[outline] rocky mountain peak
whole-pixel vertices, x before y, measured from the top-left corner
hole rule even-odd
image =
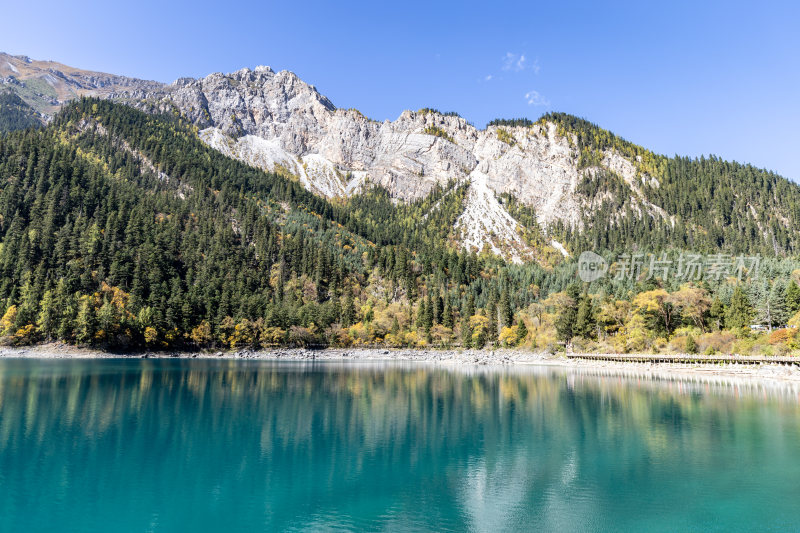
[[[310,190],[327,197],[348,197],[370,182],[384,187],[399,201],[413,201],[428,195],[436,185],[468,182],[470,187],[464,211],[454,232],[465,247],[480,250],[485,248],[518,262],[530,257],[532,251],[521,236],[522,228],[499,200],[501,194],[513,195],[523,205],[533,207],[543,229],[558,221],[577,227],[588,205],[577,191],[580,181],[593,178],[601,169],[620,174],[635,194],[637,167],[616,153],[608,153],[599,167],[581,168],[576,138],[560,132],[554,123],[538,123],[527,126],[491,126],[480,131],[459,115],[428,109],[404,112],[394,121],[374,122],[355,109],[337,109],[332,102],[289,70],[276,72],[266,66],[226,74],[216,73],[191,82],[174,85],[149,97],[176,106],[202,129],[200,136],[205,142],[228,155],[267,170],[284,172],[294,176]],[[643,203],[640,211],[655,216],[663,216]]]
[[[180,78],[169,85],[77,69],[56,63],[0,53],[0,79],[40,113],[51,114],[69,99],[84,95],[118,99],[149,110],[178,111],[200,128],[200,139],[221,152],[261,168],[293,176],[311,191],[330,198],[352,196],[370,183],[385,187],[397,201],[413,201],[425,197],[437,186],[446,187],[453,182],[469,185],[469,190],[453,236],[466,248],[487,249],[517,262],[531,257],[530,245],[522,237],[523,229],[501,200],[502,195],[511,195],[522,205],[532,208],[543,231],[556,222],[578,227],[594,201],[579,193],[579,184],[607,172],[622,177],[639,215],[665,218],[666,214],[647,203],[639,191],[642,178],[635,163],[610,150],[592,168],[581,164],[576,139],[549,121],[526,125],[494,125],[480,130],[455,113],[442,113],[430,108],[404,112],[394,121],[376,122],[355,109],[339,109],[315,88],[289,70],[275,71],[269,66],[246,67],[231,73],[216,72],[202,78]]]

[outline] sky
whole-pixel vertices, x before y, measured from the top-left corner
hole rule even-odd
[[[367,2],[269,0],[236,2],[174,1],[103,2],[10,0],[3,8],[5,21],[0,24],[0,51],[59,61],[70,66],[168,82],[183,76],[197,77],[262,65],[293,71],[340,107],[355,107],[374,120],[396,119],[403,110],[427,107],[457,112],[480,128],[494,118],[537,117],[550,110],[578,115],[658,153],[698,157],[707,153],[772,170],[800,182],[800,30],[800,4],[794,2],[684,1],[603,2],[599,1],[500,2],[371,1]]]

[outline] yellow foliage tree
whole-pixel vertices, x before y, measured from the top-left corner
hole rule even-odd
[[[511,347],[516,345],[518,340],[518,326],[512,326],[510,327],[504,327],[502,328],[499,336],[499,340],[502,345]]]
[[[673,308],[669,293],[663,289],[658,289],[642,292],[635,297],[633,301],[634,307],[640,312],[652,313],[660,318],[667,332],[671,331],[673,315]]]
[[[157,330],[154,328],[149,326],[144,329],[144,337],[145,341],[149,346],[155,343],[158,337]]]
[[[10,336],[14,331],[14,325],[16,321],[17,315],[17,305],[11,305],[6,311],[3,316],[0,320],[0,333],[4,336]]]
[[[199,325],[192,329],[190,336],[190,339],[196,344],[201,346],[211,341],[212,337],[211,326],[207,320],[203,320]]]

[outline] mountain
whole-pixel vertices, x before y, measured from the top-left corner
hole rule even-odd
[[[201,143],[193,126],[180,117],[151,115],[106,100],[82,99],[65,106],[46,128],[21,130],[0,137],[0,242],[0,299],[5,309],[0,333],[23,343],[43,338],[106,346],[204,346],[223,331],[226,339],[242,334],[242,344],[283,342],[292,326],[297,342],[323,341],[323,331],[343,322],[347,326],[376,302],[418,298],[424,276],[448,277],[460,291],[472,285],[500,292],[505,275],[489,282],[480,273],[504,268],[499,262],[458,253],[444,242],[457,213],[453,208],[464,196],[458,187],[448,192],[457,203],[451,204],[438,187],[427,200],[396,206],[382,189],[369,189],[344,207],[306,191],[298,182],[242,164]],[[382,327],[388,332],[394,317],[402,328],[408,328],[409,313],[397,303]],[[233,320],[247,320],[244,332]],[[353,299],[369,298],[356,308]]]
[[[339,109],[316,89],[288,71],[275,72],[267,66],[227,74],[215,73],[201,79],[184,78],[152,91],[132,90],[111,95],[146,110],[179,113],[197,126],[202,141],[225,154],[256,167],[290,176],[310,191],[330,199],[347,199],[371,185],[379,185],[398,201],[411,202],[424,198],[435,188],[454,182],[468,186],[463,209],[453,229],[452,240],[467,250],[487,250],[516,263],[553,257],[557,249],[565,256],[590,248],[685,246],[706,250],[723,249],[733,252],[764,250],[779,254],[795,252],[798,242],[798,188],[780,176],[748,166],[711,159],[666,158],[626,141],[590,123],[565,114],[549,114],[538,120],[498,120],[481,130],[457,115],[429,109],[403,112],[395,121],[375,122],[354,109]],[[520,209],[529,212],[522,225]]]
[[[2,54],[0,67],[12,73],[7,84],[25,99],[21,86],[45,85],[63,96],[52,102],[52,110],[76,95],[88,94],[125,103],[151,113],[174,113],[196,126],[198,138],[221,153],[255,167],[292,179],[309,191],[332,202],[357,204],[357,198],[378,186],[394,201],[407,206],[428,204],[434,212],[444,205],[458,213],[450,227],[438,229],[446,243],[471,251],[492,253],[517,264],[534,261],[547,266],[587,249],[612,250],[683,248],[709,252],[792,254],[798,250],[800,227],[800,196],[796,185],[770,172],[713,158],[667,158],[624,140],[595,125],[567,114],[550,113],[535,121],[524,119],[496,120],[480,130],[456,114],[427,109],[403,112],[395,121],[377,122],[354,109],[339,109],[317,90],[289,71],[276,72],[263,66],[227,74],[215,73],[200,79],[182,78],[169,85],[79,70],[62,65]],[[29,101],[41,107],[42,101],[28,97]]]
[[[509,193],[536,210],[538,223],[545,225],[561,219],[575,225],[580,219],[581,201],[572,194],[583,174],[576,168],[577,155],[566,137],[557,137],[554,124],[537,125],[529,129],[492,127],[480,131],[461,117],[442,114],[434,110],[407,111],[393,122],[377,122],[352,109],[339,109],[310,85],[289,71],[275,72],[268,67],[258,67],[254,70],[244,69],[228,75],[217,73],[199,80],[183,79],[148,94],[137,91],[121,96],[130,101],[146,100],[159,111],[176,110],[200,127],[199,137],[216,149],[259,168],[295,176],[307,189],[329,198],[353,196],[368,182],[386,188],[393,197],[406,202],[424,198],[436,185],[443,186],[452,180],[470,183],[466,204],[455,229],[464,247],[481,250],[485,247],[516,262],[533,258],[532,246],[524,240],[518,223],[499,202],[498,194]],[[627,178],[632,169],[611,152],[605,165],[615,165]]]
[[[41,121],[46,122],[67,102],[81,96],[107,97],[116,91],[140,89],[151,91],[159,88],[163,84],[129,77],[78,69],[52,61],[34,60],[26,56],[14,55],[0,52],[0,90],[4,87],[17,95],[38,114]]]
[[[782,326],[800,309],[800,265],[795,259],[800,241],[800,187],[770,172],[714,158],[670,158],[658,155],[570,114],[550,113],[536,120],[497,120],[481,131],[454,114],[427,109],[404,113],[394,122],[377,123],[352,110],[341,110],[291,73],[261,68],[237,73],[74,98],[41,127],[21,127],[34,111],[19,95],[6,93],[0,110],[11,126],[0,138],[0,342],[22,344],[51,339],[111,349],[233,348],[284,345],[487,346],[524,344],[546,351],[574,338],[595,350],[686,350],[696,338],[701,350],[723,351],[755,349],[747,325]],[[576,283],[576,256],[586,249],[598,250],[613,264],[615,253],[639,251],[676,256],[685,252],[762,254],[763,270],[748,269],[744,280],[731,276],[687,280],[649,276],[647,264],[639,277],[603,277],[585,285]],[[787,328],[774,338],[761,339],[760,351],[796,349],[795,331]]]

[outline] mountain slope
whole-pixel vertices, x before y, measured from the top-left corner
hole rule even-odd
[[[83,70],[52,61],[33,60],[26,56],[16,56],[0,52],[0,88],[4,87],[16,94],[38,113],[44,121],[49,120],[61,107],[65,103],[79,96],[107,97],[117,91],[125,90],[129,91],[137,89],[145,91],[155,91],[163,85],[156,82],[98,72]]]
[[[473,255],[458,255],[445,244],[464,199],[464,190],[452,183],[417,202],[396,206],[382,188],[367,188],[346,206],[338,206],[309,192],[295,181],[248,167],[202,144],[192,126],[173,116],[150,115],[109,101],[82,99],[65,107],[46,128],[14,132],[0,138],[0,302],[5,310],[0,334],[16,343],[48,338],[111,347],[238,345],[321,342],[338,333],[327,330],[337,324],[350,324],[362,311],[353,307],[354,295],[371,307],[378,302],[397,302],[395,311],[430,292],[422,290],[422,279],[437,280],[456,295],[474,285],[499,292],[501,279],[487,284],[480,273],[485,266]],[[398,316],[402,326],[408,328],[408,314]]]
[[[226,74],[216,73],[201,79],[182,78],[169,85],[87,72],[58,64],[2,55],[7,85],[44,83],[67,99],[83,92],[121,101],[152,112],[178,113],[197,126],[199,139],[226,155],[297,182],[307,190],[342,206],[374,186],[385,189],[398,206],[409,206],[400,217],[437,203],[427,200],[434,191],[464,186],[460,207],[448,204],[448,216],[454,215],[451,226],[437,232],[437,240],[474,251],[488,251],[514,262],[538,261],[551,265],[558,257],[576,255],[586,249],[662,249],[671,247],[711,251],[754,252],[784,255],[798,251],[798,186],[769,172],[712,158],[697,160],[659,156],[576,117],[554,113],[537,120],[497,120],[481,131],[457,115],[428,109],[404,112],[394,121],[376,122],[353,109],[337,109],[332,102],[291,72],[259,67]],[[63,100],[52,101],[56,108]]]
[[[17,95],[11,91],[0,91],[0,133],[3,133],[20,129],[25,129],[31,127],[37,127],[41,125],[40,115]]]
[[[723,252],[783,256],[797,254],[800,249],[800,186],[772,172],[714,157],[696,159],[679,157],[668,158],[626,141],[587,121],[562,113],[545,115],[541,120],[554,123],[561,132],[573,136],[579,157],[579,167],[591,169],[600,161],[608,161],[608,154],[619,154],[615,163],[606,165],[608,171],[590,174],[579,183],[576,192],[588,205],[578,230],[559,224],[550,228],[551,233],[574,250],[601,249],[626,249],[662,250],[670,247],[709,253]]]
[[[495,121],[481,131],[453,113],[443,114],[431,109],[403,112],[396,121],[376,122],[353,110],[337,109],[329,100],[289,71],[275,72],[267,66],[226,74],[216,73],[202,79],[183,79],[154,91],[116,95],[135,105],[156,110],[179,112],[200,128],[200,137],[211,146],[250,165],[291,176],[313,192],[329,198],[350,198],[368,183],[380,185],[401,203],[423,199],[436,187],[452,181],[467,184],[471,191],[456,230],[456,242],[466,249],[490,251],[516,262],[552,255],[555,250],[576,254],[588,248],[692,246],[710,250],[757,251],[784,254],[797,250],[797,186],[773,174],[741,165],[711,160],[684,160],[664,157],[627,142],[594,125],[565,114],[549,114],[534,122],[525,120]],[[507,195],[535,213],[523,226],[498,199]]]

